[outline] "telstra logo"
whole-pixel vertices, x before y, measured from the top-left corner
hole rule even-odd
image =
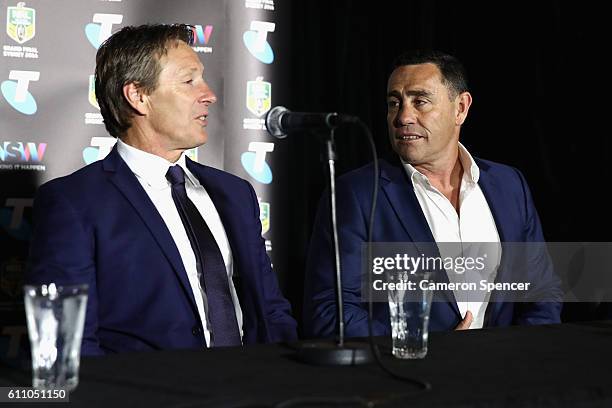
[[[40,76],[40,72],[32,71],[25,71],[11,70],[9,73],[9,80],[3,81],[0,87],[2,93],[4,97],[14,109],[24,114],[31,115],[37,111],[37,105],[35,99],[28,90],[30,81],[38,81]]]
[[[201,44],[208,44],[211,38],[213,30],[213,25],[206,25],[203,29],[202,25],[196,25],[192,27],[194,40]]]
[[[31,208],[33,204],[33,199],[29,198],[7,198],[5,204],[5,208],[0,208],[0,225],[12,238],[23,241],[29,240],[31,233],[31,224],[24,218],[24,213],[27,208]]]
[[[270,167],[266,161],[266,153],[274,151],[274,143],[258,142],[250,142],[248,148],[249,152],[244,152],[241,156],[241,164],[248,174],[260,183],[267,184],[271,183],[273,178],[272,172]]]
[[[90,164],[98,160],[100,160],[106,157],[116,143],[116,139],[113,137],[92,137],[90,143],[92,147],[86,147],[83,151],[83,159],[86,164]]]
[[[37,162],[41,162],[45,153],[47,145],[46,143],[40,143],[38,144],[31,142],[26,143],[22,142],[16,142],[4,141],[0,146],[0,160],[3,161]]]
[[[252,21],[250,25],[250,31],[246,31],[243,35],[243,41],[250,53],[260,61],[267,64],[271,64],[274,59],[274,53],[270,45],[267,41],[267,34],[270,32],[274,32],[275,28],[275,24],[270,22]]]
[[[85,26],[85,32],[88,39],[92,46],[97,49],[112,33],[112,26],[115,24],[119,24],[122,22],[123,16],[118,14],[109,14],[95,13],[93,16],[93,23],[90,23]]]

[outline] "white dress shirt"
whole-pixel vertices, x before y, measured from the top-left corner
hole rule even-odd
[[[164,221],[174,241],[181,257],[192,290],[203,328],[206,343],[210,348],[210,332],[208,328],[206,295],[201,285],[196,266],[196,259],[180,216],[171,195],[171,186],[165,175],[171,165],[179,165],[186,172],[185,185],[188,197],[199,211],[209,228],[222,254],[228,276],[230,291],[235,310],[241,337],[242,333],[243,318],[236,291],[232,281],[233,267],[233,260],[231,250],[227,236],[219,215],[208,193],[198,180],[187,168],[184,153],[175,164],[157,156],[140,150],[129,145],[118,139],[117,144],[118,153],[135,175]]]
[[[447,242],[468,243],[494,243],[485,246],[488,251],[486,264],[487,268],[481,273],[482,277],[490,282],[494,281],[501,257],[500,239],[494,219],[485,197],[478,183],[480,172],[472,157],[462,144],[459,144],[459,156],[463,169],[463,175],[460,186],[459,201],[459,213],[454,207],[450,201],[432,185],[426,176],[407,163],[403,163],[406,171],[412,182],[417,199],[424,214],[435,241],[441,243]],[[463,318],[469,309],[473,315],[473,321],[470,328],[474,329],[483,327],[485,314],[490,294],[486,293],[470,293],[469,298],[464,291],[460,296],[455,290],[458,308]],[[465,256],[479,256],[479,251],[483,247],[474,245],[461,245],[452,247],[471,252],[459,254]],[[447,275],[450,283],[470,282],[474,279],[447,270]],[[440,249],[440,255],[444,258],[448,256],[457,257],[457,253],[444,253],[443,245]],[[479,284],[478,280],[474,283]]]

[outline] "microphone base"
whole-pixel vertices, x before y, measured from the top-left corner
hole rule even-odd
[[[295,345],[297,349],[295,358],[300,361],[311,365],[332,366],[340,366],[369,364],[374,361],[370,349],[369,343],[353,342],[345,342],[341,348],[335,341],[329,340],[317,340],[313,341],[301,342]]]

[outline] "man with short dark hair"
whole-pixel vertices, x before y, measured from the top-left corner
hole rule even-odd
[[[193,41],[191,27],[184,25],[146,25],[124,28],[110,37],[99,49],[96,58],[96,95],[107,131],[118,139],[115,147],[107,157],[68,176],[53,180],[40,187],[34,206],[35,226],[26,281],[30,283],[89,284],[89,294],[82,350],[85,355],[166,349],[215,347],[296,339],[296,324],[290,314],[290,305],[281,294],[262,239],[257,198],[251,185],[238,177],[194,162],[185,156],[185,151],[206,143],[209,107],[216,102],[216,96],[204,80],[204,67],[191,47]]]
[[[517,169],[473,157],[459,141],[459,134],[472,102],[462,64],[454,57],[436,51],[404,53],[397,58],[388,81],[387,95],[389,140],[398,158],[393,162],[381,161],[378,198],[372,241],[381,242],[491,243],[501,249],[500,258],[493,260],[491,269],[494,273],[504,255],[500,242],[544,242],[539,219],[524,177]],[[546,301],[517,303],[491,302],[486,296],[476,301],[451,294],[449,301],[434,301],[431,310],[430,325],[432,330],[466,329],[515,324],[539,324],[560,322],[561,295],[559,281],[553,274],[550,260],[546,252],[534,252],[528,268],[530,280]],[[363,243],[367,241],[367,226],[371,205],[371,181],[373,177],[373,166],[369,165],[340,177],[336,183],[339,233],[343,282],[344,317],[347,336],[367,336],[368,330],[367,295],[361,293],[362,283],[361,251]],[[306,334],[312,336],[332,336],[337,325],[329,215],[326,200],[321,200],[309,251],[306,275],[304,316]],[[375,303],[373,323],[374,334],[390,334],[389,311],[386,303]],[[452,283],[455,277],[446,270],[447,279]]]

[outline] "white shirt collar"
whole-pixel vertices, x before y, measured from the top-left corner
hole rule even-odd
[[[477,183],[479,179],[479,168],[471,155],[463,145],[459,141],[458,145],[459,149],[459,159],[464,170],[464,180],[467,176],[467,180],[473,183]],[[420,172],[413,166],[409,163],[405,162],[401,157],[400,159],[408,175],[413,183],[417,180],[424,181],[429,183],[429,181],[425,175]],[[467,172],[466,169],[470,169]]]
[[[464,174],[468,175],[470,181],[474,183],[478,183],[480,172],[478,165],[475,162],[473,158],[466,148],[459,142],[459,157],[461,161],[464,170]],[[466,169],[470,169],[467,172]]]
[[[150,186],[157,189],[167,188],[170,185],[165,176],[170,166],[177,165],[182,167],[189,181],[194,185],[198,185],[197,179],[187,168],[186,164],[185,153],[182,154],[175,164],[161,157],[141,150],[127,144],[118,138],[117,141],[117,150],[121,157],[136,176],[142,179]]]

